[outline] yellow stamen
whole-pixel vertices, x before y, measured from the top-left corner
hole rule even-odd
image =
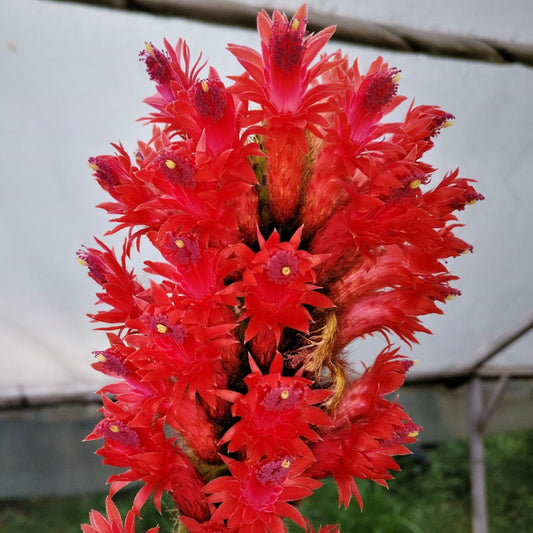
[[[286,389],[282,391],[280,395],[282,399],[287,399],[289,396],[290,395],[289,390]]]
[[[86,267],[87,265],[88,267],[88,263],[84,260],[82,258],[78,257],[77,260],[77,262],[81,265]]]
[[[114,432],[112,433],[116,433],[120,432],[120,429],[118,425],[114,424],[109,426],[110,431]]]
[[[292,465],[291,464],[290,460],[286,459],[282,461],[281,467],[284,468],[288,468]]]
[[[185,247],[185,244],[183,240],[179,239],[175,240],[175,243],[178,248],[180,248],[180,249]]]
[[[156,328],[159,333],[163,334],[167,332],[168,328],[163,324],[157,324]]]
[[[419,360],[417,359],[413,359],[412,362],[413,366],[414,365],[418,364]]]
[[[477,203],[477,200],[475,199],[473,199],[469,201],[465,204],[468,205],[473,205]]]
[[[174,169],[176,167],[176,163],[172,160],[168,159],[165,161],[165,165],[170,169]]]
[[[298,29],[300,22],[298,19],[294,19],[291,24],[291,29],[292,31],[296,31]]]
[[[396,84],[397,83],[399,82],[402,77],[400,73],[397,73],[392,79],[392,83]]]
[[[411,181],[409,185],[409,186],[411,189],[415,189],[419,187],[421,185],[421,181],[420,179],[416,179],[412,181]]]
[[[417,431],[412,431],[408,433],[408,437],[412,437],[411,438],[415,437],[419,435],[419,432]]]
[[[105,363],[107,360],[107,358],[102,354],[98,354],[94,357],[100,362]]]
[[[98,171],[99,169],[98,165],[97,165],[93,163],[90,163],[88,164],[91,169],[95,171]]]
[[[448,120],[442,124],[441,127],[442,128],[446,128],[452,126],[454,122],[453,120]]]
[[[207,93],[209,90],[209,86],[206,80],[202,80],[201,82],[201,86],[204,93]]]
[[[291,272],[291,271],[290,267],[286,266],[285,266],[281,269],[281,273],[285,276],[288,276]]]
[[[145,43],[145,50],[146,50],[148,54],[153,55],[153,49],[150,43],[146,42]]]
[[[450,301],[454,300],[455,299],[455,295],[451,294],[450,294],[445,297],[445,300]]]

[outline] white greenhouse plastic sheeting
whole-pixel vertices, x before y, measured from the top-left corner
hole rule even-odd
[[[131,153],[138,139],[148,139],[149,129],[135,121],[149,110],[141,100],[155,92],[136,56],[146,40],[157,43],[185,38],[195,56],[200,51],[223,76],[242,71],[224,45],[229,42],[257,46],[255,31],[53,1],[21,0],[2,3],[0,60],[4,74],[0,88],[2,103],[1,137],[3,149],[0,240],[2,244],[0,287],[0,328],[3,353],[0,362],[0,396],[5,404],[23,397],[32,404],[45,397],[85,395],[99,386],[102,378],[90,368],[91,351],[105,347],[104,335],[93,332],[85,313],[91,312],[96,286],[75,261],[75,251],[109,229],[105,214],[93,207],[105,198],[92,178],[86,162],[89,156],[112,151],[108,143],[121,141]],[[533,69],[518,64],[498,65],[379,50],[331,42],[330,49],[341,48],[353,58],[358,56],[363,69],[379,54],[403,71],[400,92],[420,104],[436,104],[457,116],[454,127],[443,132],[427,160],[439,168],[441,175],[459,165],[463,176],[476,179],[486,201],[463,212],[461,237],[474,245],[474,254],[454,260],[449,268],[462,278],[456,285],[464,295],[447,305],[444,316],[429,317],[425,323],[435,334],[423,337],[413,356],[420,360],[410,373],[416,378],[460,373],[488,353],[496,343],[531,318],[533,295],[532,273],[533,249],[531,243],[533,191],[532,169],[533,119]],[[530,333],[491,362],[494,367],[532,369],[533,337]],[[357,341],[351,352],[351,358],[370,360],[376,353],[378,341]],[[518,16],[515,34],[508,30],[497,37],[526,39],[526,27]],[[340,17],[340,8],[352,9],[347,2],[320,2]],[[384,11],[383,2],[376,3],[376,18]],[[369,12],[353,10],[353,16],[370,16]],[[284,3],[288,9],[297,5],[293,1]],[[403,18],[400,23],[417,23]],[[516,24],[509,14],[509,25]]]
[[[533,3],[529,0],[508,0],[504,2],[500,0],[432,0],[428,2],[422,2],[415,0],[374,0],[370,1],[336,0],[306,0],[311,16],[335,16],[341,21],[346,18],[358,19],[377,24],[390,25],[448,34],[515,42],[526,44],[533,44],[533,34],[530,29],[533,19]],[[295,9],[303,2],[299,0],[227,0],[235,3],[269,10],[276,8],[290,11]],[[169,4],[181,4],[183,0],[165,0]],[[148,5],[162,0],[140,0]]]
[[[497,62],[509,62],[518,61],[533,67],[533,34],[530,30],[533,19],[533,4],[528,0],[511,0],[507,2],[484,0],[433,0],[429,2],[418,2],[414,0],[376,0],[372,2],[355,2],[351,0],[308,0],[310,26],[317,27],[332,24],[337,25],[337,39],[388,49]],[[104,3],[148,11],[202,19],[230,25],[237,23],[252,26],[256,12],[260,7],[269,10],[275,7],[291,12],[299,6],[301,0],[268,0],[263,2],[256,0],[188,0],[98,0]]]

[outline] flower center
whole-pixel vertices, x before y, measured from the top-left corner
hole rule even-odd
[[[256,475],[257,480],[264,485],[269,484],[276,485],[280,485],[287,479],[291,462],[289,458],[285,457],[286,458],[270,461],[261,466]]]
[[[260,463],[251,470],[243,481],[242,488],[242,496],[248,507],[256,511],[272,511],[274,505],[278,500],[283,490],[283,484],[288,477],[291,464],[289,456],[278,459]]]
[[[102,259],[88,249],[84,247],[77,251],[76,254],[78,258],[78,262],[82,265],[88,267],[89,271],[89,275],[99,284],[103,286],[107,281],[105,266]]]
[[[103,435],[106,439],[110,439],[124,446],[129,446],[138,448],[140,444],[140,440],[136,431],[130,428],[124,423],[121,421],[108,421],[104,424]]]
[[[150,43],[146,42],[145,45],[145,49],[139,53],[139,60],[145,62],[146,68],[149,76],[151,80],[159,84],[164,84],[169,82],[171,73],[170,63],[168,55],[159,50]]]
[[[100,157],[91,157],[88,161],[90,168],[94,171],[94,175],[98,180],[103,187],[108,191],[113,189],[120,184],[120,180],[116,176],[111,165],[104,159]]]
[[[407,438],[413,438],[417,436],[422,429],[422,427],[415,424],[411,422],[407,422],[402,427],[398,428],[391,434],[389,439],[385,439],[381,441],[381,446],[385,449],[393,447],[399,444],[404,444]]]
[[[280,250],[273,255],[265,267],[265,269],[270,280],[278,284],[287,284],[295,277],[299,266],[299,260],[293,251]]]
[[[165,237],[165,244],[164,246],[170,256],[170,260],[179,265],[189,265],[196,264],[200,257],[200,251],[198,241],[195,236],[176,236],[175,234],[168,232]]]
[[[168,181],[176,185],[188,188],[193,188],[197,185],[194,178],[195,174],[195,167],[191,162],[177,154],[172,152],[167,151],[162,153],[158,156],[157,160],[159,164],[159,170]]]
[[[97,369],[106,374],[119,377],[128,374],[128,371],[125,366],[121,359],[112,353],[108,350],[103,351],[97,351],[93,352],[97,361],[98,362],[94,364]]]
[[[266,409],[270,411],[284,411],[292,409],[298,404],[302,395],[302,390],[298,389],[293,389],[286,387],[277,387],[267,391],[260,403]]]
[[[191,88],[189,92],[189,96],[191,103],[200,117],[206,120],[209,119],[215,122],[219,121],[224,115],[227,105],[227,97],[225,88],[222,82],[217,80],[203,80],[196,83]]]
[[[397,83],[399,79],[399,70],[394,68],[380,71],[371,77],[366,89],[365,100],[364,100],[366,108],[371,111],[376,111],[389,103],[396,94],[398,87]]]
[[[445,297],[445,300],[450,301],[454,300],[457,296],[461,296],[461,291],[457,289],[450,287],[447,288],[447,293]]]
[[[441,113],[433,119],[432,123],[430,127],[431,132],[430,137],[434,137],[438,135],[441,129],[449,127],[453,124],[454,115],[447,113]]]
[[[305,20],[301,21],[296,19],[290,23],[282,24],[275,22],[272,28],[272,34],[269,41],[269,47],[272,59],[275,65],[283,71],[289,73],[302,63],[303,57],[306,49],[304,41],[305,33]]]
[[[153,332],[156,332],[162,336],[174,339],[179,345],[183,342],[186,336],[186,331],[184,327],[179,324],[170,325],[167,317],[163,315],[159,315],[153,316],[149,315],[145,315],[145,321]]]
[[[476,203],[477,201],[481,201],[484,200],[484,196],[482,194],[475,192],[477,191],[472,191],[470,192],[469,192],[464,195],[467,205],[472,205]]]

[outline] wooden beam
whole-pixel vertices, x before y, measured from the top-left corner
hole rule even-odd
[[[483,429],[479,423],[483,415],[482,380],[478,376],[474,376],[470,381],[469,390],[469,426],[470,448],[470,470],[471,492],[472,522],[472,533],[488,533],[485,473]]]

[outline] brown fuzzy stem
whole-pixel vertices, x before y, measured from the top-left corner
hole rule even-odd
[[[324,324],[316,335],[312,339],[313,343],[313,347],[304,365],[305,370],[314,374],[315,380],[319,383],[327,379],[330,383],[329,387],[335,392],[324,404],[333,411],[340,401],[347,383],[347,379],[346,364],[336,349],[339,328],[337,316],[335,310],[328,310],[324,312]]]

